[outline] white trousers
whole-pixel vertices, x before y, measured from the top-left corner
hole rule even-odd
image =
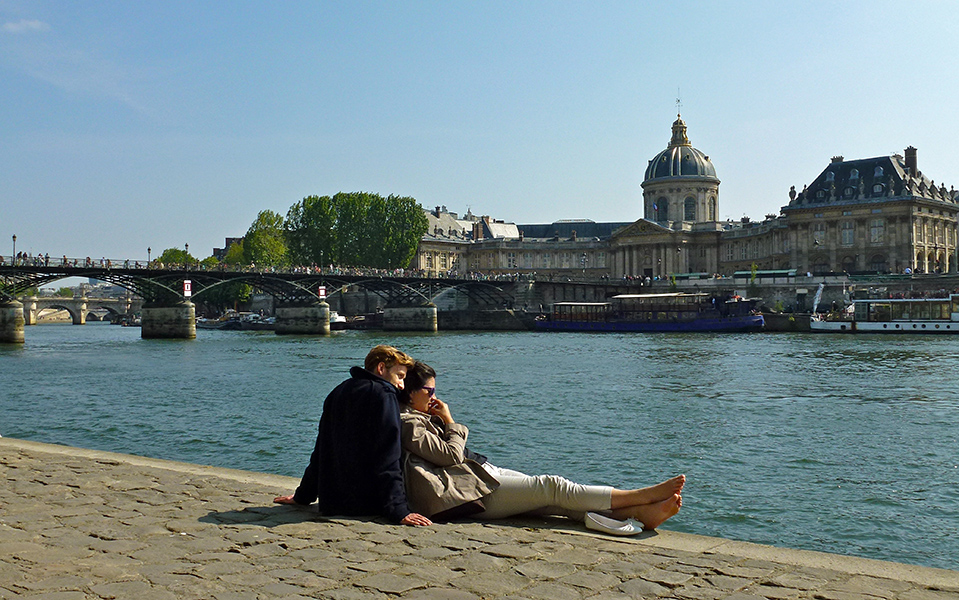
[[[611,509],[611,495],[613,488],[609,486],[595,486],[578,484],[564,478],[552,475],[530,476],[514,470],[500,468],[486,462],[483,467],[500,482],[500,486],[490,494],[482,499],[487,510],[474,516],[481,519],[499,519],[521,514],[558,515],[581,521],[585,519],[585,513],[591,511],[605,511]]]

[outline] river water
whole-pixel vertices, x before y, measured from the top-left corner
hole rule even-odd
[[[299,477],[309,457],[323,398],[376,343],[390,343],[433,365],[439,373],[437,395],[450,403],[454,418],[470,427],[469,447],[489,456],[496,464],[532,473],[556,473],[582,482],[631,487],[649,484],[681,472],[688,476],[683,511],[664,528],[712,536],[959,570],[959,398],[955,379],[959,368],[959,337],[895,337],[794,334],[662,334],[492,333],[384,334],[380,332],[337,332],[328,338],[277,336],[269,332],[199,331],[195,341],[141,340],[139,329],[91,323],[84,326],[44,325],[27,328],[24,346],[0,345],[0,434],[5,436]]]

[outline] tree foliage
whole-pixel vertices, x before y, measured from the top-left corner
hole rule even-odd
[[[283,266],[288,264],[288,252],[284,229],[284,220],[282,216],[269,210],[264,210],[259,213],[245,235],[242,248],[245,262],[263,266]]]
[[[242,238],[241,240],[230,245],[224,257],[223,262],[228,265],[232,265],[243,264],[245,260],[244,253],[244,244]]]
[[[55,296],[65,298],[70,298],[74,297],[74,289],[67,287],[61,287],[55,292]]]
[[[184,250],[177,248],[169,248],[164,250],[156,260],[167,266],[184,265],[188,263],[191,264],[195,264],[197,259]]]
[[[287,214],[285,229],[290,257],[295,264],[332,264],[381,268],[407,267],[415,254],[418,243],[427,230],[428,221],[414,198],[391,195],[385,198],[379,195],[362,192],[342,193],[331,196],[310,196],[292,206]]]

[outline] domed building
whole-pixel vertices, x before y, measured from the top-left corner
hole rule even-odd
[[[643,184],[644,218],[616,232],[610,240],[610,276],[615,277],[664,277],[668,274],[701,273],[715,273],[718,269],[719,238],[724,226],[717,222],[719,187],[720,181],[709,156],[692,146],[687,135],[687,126],[679,114],[672,125],[672,135],[669,145],[650,160],[646,169]]]
[[[716,174],[716,169],[707,155],[692,146],[688,139],[686,125],[680,115],[672,125],[672,136],[669,146],[649,161],[642,186],[644,190],[644,215],[646,219],[661,223],[672,221],[699,222],[716,221],[718,194],[720,181]]]

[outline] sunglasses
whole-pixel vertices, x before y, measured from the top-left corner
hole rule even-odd
[[[429,395],[429,397],[433,397],[435,393],[435,387],[423,387],[419,389],[421,389],[427,391]]]

